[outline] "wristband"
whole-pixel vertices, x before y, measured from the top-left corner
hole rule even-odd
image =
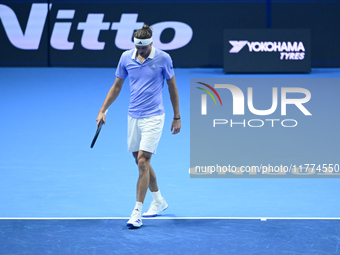
[[[172,118],[175,120],[180,120],[180,116],[179,118]]]

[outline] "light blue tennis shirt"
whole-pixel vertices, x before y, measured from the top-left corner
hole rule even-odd
[[[130,89],[130,105],[128,111],[129,116],[136,118],[142,118],[154,116],[162,114],[165,112],[163,104],[162,90],[164,85],[164,79],[170,80],[173,77],[174,73],[172,62],[170,55],[156,48],[152,47],[151,51],[147,59],[142,64],[136,56],[137,50],[133,49],[124,52],[121,57],[116,72],[116,76],[124,80],[129,75]]]

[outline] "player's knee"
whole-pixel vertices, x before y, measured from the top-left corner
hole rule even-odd
[[[139,158],[137,161],[138,167],[140,171],[149,171],[148,163],[146,159],[143,157]]]

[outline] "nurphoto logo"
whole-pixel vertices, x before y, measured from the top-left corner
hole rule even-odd
[[[281,112],[281,116],[287,116],[287,105],[295,105],[304,115],[308,116],[312,115],[303,104],[307,103],[311,99],[311,95],[310,91],[304,88],[296,87],[281,87],[281,95],[280,100]],[[221,107],[223,106],[221,98],[216,89],[226,89],[231,92],[233,101],[232,108],[233,115],[245,115],[245,97],[243,91],[237,86],[230,84],[215,84],[214,88],[210,85],[200,82],[196,82],[207,87],[216,95],[220,102]],[[247,122],[249,127],[261,127],[270,122],[273,128],[275,122],[280,121],[283,127],[296,127],[298,123],[296,119],[286,119],[282,120],[278,119],[251,119],[247,121],[244,118],[243,122],[236,122],[232,120],[222,119],[213,119],[213,127],[230,123],[231,128],[237,124],[245,127]],[[248,109],[252,114],[260,116],[265,116],[273,114],[277,110],[279,102],[278,91],[278,87],[272,87],[272,106],[268,109],[260,110],[255,108],[253,102],[253,87],[247,87],[247,103]],[[203,88],[197,87],[207,93],[202,95],[201,96],[201,115],[207,115],[208,113],[207,98],[207,94],[212,98],[216,106],[217,105],[216,101],[212,93],[208,90]],[[305,96],[302,98],[287,98],[288,93],[301,94]]]

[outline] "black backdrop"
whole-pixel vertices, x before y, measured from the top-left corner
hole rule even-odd
[[[116,66],[120,56],[124,50],[118,49],[115,45],[116,30],[101,30],[98,41],[105,42],[104,50],[87,50],[81,44],[82,30],[77,30],[78,22],[85,22],[88,14],[93,13],[104,13],[104,22],[119,22],[123,13],[134,13],[138,14],[137,22],[144,22],[151,25],[157,23],[169,21],[177,21],[187,24],[192,28],[193,34],[191,41],[183,47],[175,50],[165,50],[171,54],[176,67],[223,67],[223,29],[248,28],[306,28],[311,30],[311,47],[312,67],[340,67],[340,61],[340,1],[316,0],[307,1],[261,0],[255,1],[249,0],[229,1],[225,0],[215,1],[184,0],[180,1],[174,0],[160,1],[146,0],[132,1],[106,1],[102,0],[92,1],[38,1],[6,1],[0,0],[0,4],[4,5],[12,9],[16,15],[22,30],[25,31],[32,3],[52,3],[42,36],[38,50],[23,50],[12,45],[5,31],[0,12],[0,44],[1,48],[0,61],[0,66]],[[50,46],[51,33],[56,22],[72,22],[70,33],[68,40],[74,43],[73,50],[58,50]],[[70,20],[56,19],[58,10],[71,10],[75,10],[75,16]],[[165,43],[171,41],[174,36],[174,29],[165,29],[161,36],[161,41]]]

